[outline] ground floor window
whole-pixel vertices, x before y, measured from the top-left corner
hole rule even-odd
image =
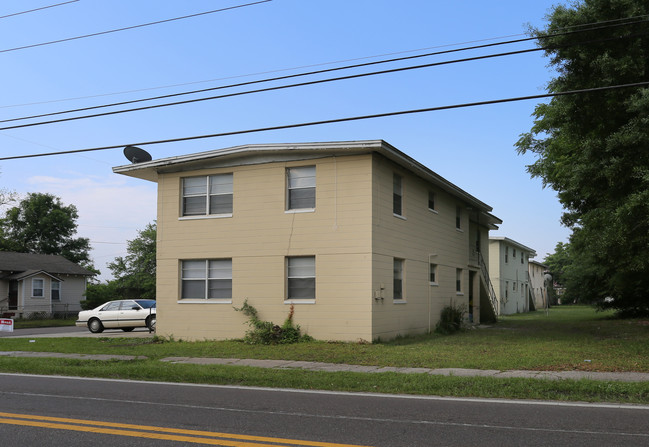
[[[181,299],[232,299],[232,259],[212,259],[210,260],[189,260],[181,261]]]
[[[32,297],[37,297],[41,298],[44,297],[44,280],[42,279],[41,279],[36,278],[32,279]]]
[[[300,256],[298,257],[287,257],[286,272],[287,270],[287,299],[316,299],[316,281],[315,256]]]
[[[61,297],[60,293],[61,283],[60,281],[52,280],[51,285],[51,299],[54,301],[60,301]]]
[[[404,270],[404,260],[402,259],[394,258],[393,267],[393,300],[403,300],[404,298],[403,288]]]

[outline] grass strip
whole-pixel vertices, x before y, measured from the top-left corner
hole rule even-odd
[[[163,364],[155,360],[103,361],[64,359],[0,358],[0,371],[10,373],[21,373],[154,381],[224,385],[254,386],[276,388],[291,388],[309,390],[329,390],[353,392],[385,393],[487,398],[524,399],[649,404],[649,387],[647,383],[606,382],[587,380],[554,380],[511,378],[467,377],[439,376],[424,374],[333,372],[320,372],[297,370],[279,370],[239,366],[213,365]]]

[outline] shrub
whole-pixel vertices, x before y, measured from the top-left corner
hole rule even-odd
[[[466,305],[463,304],[459,305],[455,305],[452,303],[443,308],[440,315],[440,319],[436,326],[435,332],[442,334],[451,334],[461,329],[464,321],[464,316],[467,311]]]
[[[271,322],[261,320],[258,315],[258,311],[254,307],[250,305],[246,299],[241,308],[233,308],[237,311],[240,311],[249,318],[248,325],[252,328],[247,331],[244,337],[244,342],[251,344],[263,344],[267,345],[274,344],[287,344],[313,340],[310,336],[301,334],[300,325],[295,325],[293,321],[294,309],[293,305],[290,306],[289,314],[281,327]]]

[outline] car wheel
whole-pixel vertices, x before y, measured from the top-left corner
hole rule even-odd
[[[146,327],[150,330],[148,331],[153,331],[155,330],[156,322],[156,317],[152,315],[148,317],[147,316],[145,323],[146,323]]]
[[[130,332],[134,330],[134,327],[125,327],[121,328],[124,332]]]
[[[103,332],[104,328],[103,325],[100,320],[95,318],[95,319],[90,320],[88,323],[88,327],[91,333],[99,333]]]

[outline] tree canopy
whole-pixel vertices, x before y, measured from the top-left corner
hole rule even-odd
[[[118,290],[123,298],[131,298],[156,299],[156,239],[157,231],[155,223],[149,223],[143,230],[138,231],[138,235],[135,239],[128,241],[127,254],[125,257],[117,257],[114,262],[108,265],[114,275]]]
[[[530,132],[523,134],[516,144],[519,153],[532,152],[537,155],[537,161],[527,168],[532,176],[542,178],[544,185],[555,189],[565,210],[561,222],[573,230],[570,240],[570,255],[573,263],[578,263],[578,268],[572,268],[567,291],[605,307],[613,307],[630,314],[649,314],[649,181],[649,89],[636,87],[552,97],[548,103],[537,105],[534,114],[534,124]],[[546,30],[533,30],[557,74],[546,87],[552,93],[644,82],[649,72],[649,3],[645,0],[583,0],[555,7],[549,15]]]
[[[0,219],[0,250],[18,252],[60,255],[71,261],[92,269],[90,254],[90,244],[88,238],[76,237],[78,212],[74,205],[64,205],[58,197],[45,193],[29,193],[18,205],[8,209],[5,214],[4,218]]]

